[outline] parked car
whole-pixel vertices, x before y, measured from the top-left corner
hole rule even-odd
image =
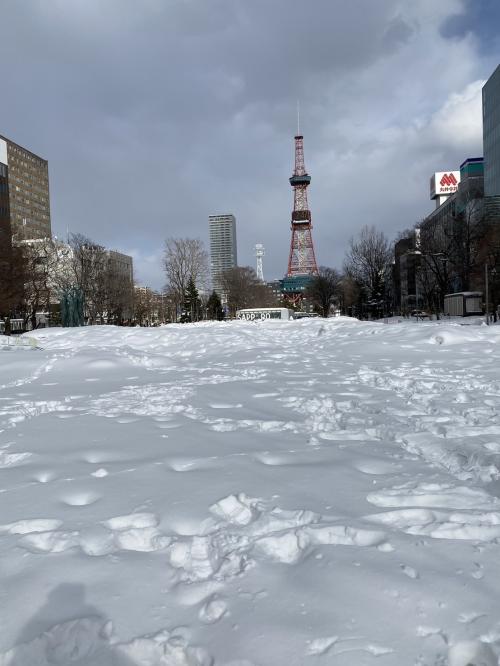
[[[410,313],[411,317],[415,317],[417,319],[431,319],[432,315],[422,310],[414,310]]]
[[[320,316],[317,313],[303,312],[299,312],[294,313],[294,319],[312,318],[316,318]]]

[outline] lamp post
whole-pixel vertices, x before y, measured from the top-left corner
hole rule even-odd
[[[488,273],[488,265],[489,264],[485,263],[485,319],[486,325],[489,325],[489,294]]]
[[[496,269],[494,266],[490,269],[487,263],[485,263],[485,323],[489,326],[489,318],[490,320],[489,311],[489,275],[491,274],[492,276],[496,275]]]
[[[419,292],[419,281],[422,275],[423,270],[432,270],[435,276],[437,272],[439,277],[441,273],[436,266],[438,260],[444,263],[442,272],[443,280],[442,280],[445,284],[445,288],[447,288],[448,278],[447,263],[449,259],[444,252],[426,253],[418,249],[407,251],[406,254],[415,257],[419,257],[425,261],[425,267],[420,260],[418,266],[415,258],[414,270],[415,274],[415,309],[419,310],[421,295]],[[434,271],[430,266],[430,262],[428,261],[430,258],[434,259]],[[440,315],[436,313],[438,320]],[[438,280],[439,285],[440,280]]]

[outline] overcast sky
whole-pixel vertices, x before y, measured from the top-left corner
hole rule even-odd
[[[162,252],[165,237],[199,237],[208,245],[208,214],[233,213],[237,217],[238,264],[255,266],[254,244],[265,244],[264,272],[266,279],[282,277],[287,268],[292,192],[288,180],[293,168],[293,137],[296,130],[296,100],[300,100],[306,166],[313,180],[308,190],[318,264],[341,268],[347,243],[366,224],[374,224],[391,238],[430,212],[429,177],[434,171],[456,169],[466,157],[482,155],[481,87],[500,61],[500,2],[495,0],[175,0],[0,0],[0,133],[49,160],[53,233],[65,238],[67,229],[134,256],[136,281],[158,288],[163,285]]]

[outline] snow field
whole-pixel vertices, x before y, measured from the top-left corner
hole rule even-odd
[[[500,535],[500,417],[499,328],[425,322],[384,325],[341,318],[325,321],[212,323],[149,329],[51,329],[36,333],[41,350],[0,349],[0,535],[1,602],[0,665],[188,665],[355,664],[461,666],[497,663],[500,644],[498,539]]]

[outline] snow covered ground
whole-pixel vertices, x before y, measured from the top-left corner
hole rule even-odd
[[[41,349],[0,347],[0,666],[182,666],[381,665],[496,665],[500,642],[500,328],[441,322],[368,323],[343,318],[287,322],[243,322],[173,325],[158,329],[121,328],[51,329],[35,333]]]

